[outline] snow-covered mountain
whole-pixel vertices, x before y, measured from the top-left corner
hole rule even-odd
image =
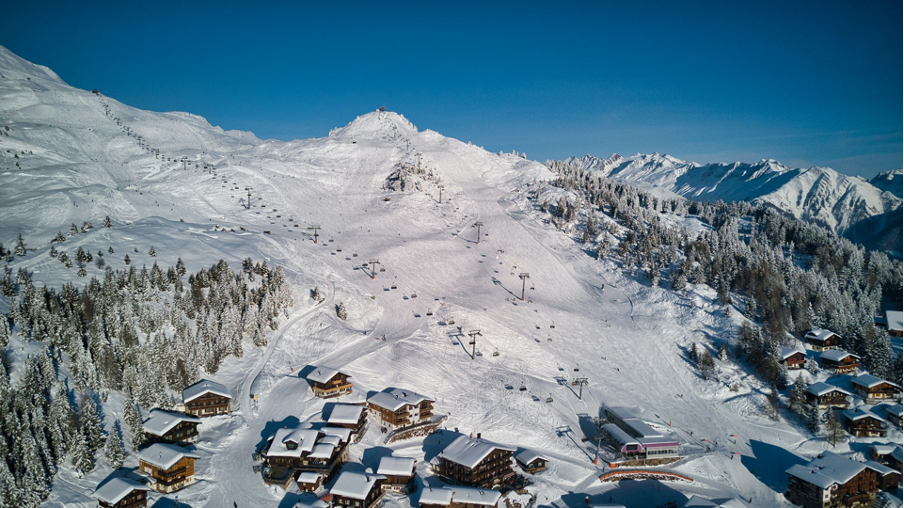
[[[103,278],[103,268],[89,263],[84,278],[48,254],[55,234],[90,220],[96,228],[67,237],[57,250],[104,252],[108,269],[125,270],[124,253],[133,265],[174,265],[179,257],[192,272],[223,259],[236,269],[246,257],[284,267],[296,304],[261,349],[248,342],[241,358],[229,357],[210,378],[230,388],[235,414],[204,420],[196,446],[198,482],[178,493],[180,506],[294,506],[297,494],[266,486],[252,468],[251,455],[277,427],[320,419],[326,403],[313,397],[300,372],[307,365],[329,366],[350,374],[356,389],[340,400],[357,402],[390,386],[432,396],[450,434],[482,434],[484,438],[541,452],[552,464],[529,488],[538,505],[562,507],[611,501],[629,506],[682,505],[693,494],[713,499],[746,498],[754,506],[784,506],[785,468],[827,448],[795,422],[775,421],[763,414],[768,388],[732,361],[717,360],[717,379],[705,381],[686,357],[692,343],[711,347],[734,334],[742,313],[725,314],[715,290],[691,284],[684,293],[640,283],[614,260],[589,257],[579,242],[552,227],[530,197],[540,188],[549,195],[566,192],[543,184],[555,176],[544,165],[515,155],[500,155],[416,126],[399,114],[381,110],[367,113],[322,138],[284,142],[220,128],[193,114],[144,112],[103,95],[67,86],[51,70],[26,62],[0,46],[0,242],[10,248],[21,233],[29,252],[7,264],[13,274],[24,267],[37,286],[85,285],[92,276]],[[599,482],[605,461],[595,463],[594,422],[603,405],[633,406],[655,429],[681,442],[682,461],[665,467],[694,481]],[[415,458],[421,484],[438,484],[428,464],[441,448],[438,437],[387,443],[374,427],[352,450],[350,469],[375,468],[380,457],[393,454]],[[82,478],[67,464],[57,471],[48,502],[50,506],[97,506],[90,494],[111,471],[101,460],[97,469]],[[659,155],[599,162],[601,170],[648,174],[651,182],[668,180],[666,168],[698,169]],[[7,350],[14,382],[21,379],[24,361],[41,347],[14,334]],[[122,416],[123,394],[113,393],[102,409],[107,430]],[[693,217],[662,216],[677,227],[703,228]],[[417,495],[411,499],[389,495],[383,503],[390,508],[411,507]],[[675,177],[675,189],[696,180],[681,174]],[[348,310],[347,321],[335,316],[339,302]],[[785,188],[780,175],[762,187]],[[171,506],[154,492],[149,505]],[[315,286],[325,298],[320,304],[310,297]],[[466,334],[481,331],[472,350]],[[9,298],[0,297],[0,312],[8,313]],[[839,444],[837,450],[857,451],[863,446]],[[113,219],[111,228],[98,227],[106,215]],[[770,162],[756,171],[777,171]],[[134,452],[124,465],[136,468]],[[389,190],[404,179],[404,191]],[[575,390],[577,376],[588,381]]]
[[[899,198],[902,198],[902,169],[896,169],[890,171],[882,172],[869,180],[871,184],[882,191],[890,192]]]
[[[819,223],[846,237],[849,232],[859,232],[849,238],[867,243],[863,226],[867,221],[874,225],[880,224],[891,229],[882,231],[879,235],[897,238],[900,247],[901,231],[899,227],[901,220],[901,170],[881,174],[869,182],[862,179],[843,175],[829,168],[813,167],[808,169],[787,167],[774,160],[765,160],[752,164],[738,162],[705,164],[683,161],[672,156],[655,153],[624,157],[614,154],[605,159],[589,155],[566,159],[566,163],[653,191],[666,192],[701,201],[749,201],[769,204],[795,217]],[[887,216],[886,220],[876,222],[880,216]]]

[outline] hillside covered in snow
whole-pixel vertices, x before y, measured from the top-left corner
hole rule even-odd
[[[747,298],[728,298],[708,284],[702,268],[705,235],[719,228],[741,250],[767,240],[753,239],[752,216],[715,227],[680,204],[652,208],[657,228],[685,246],[695,241],[700,264],[674,249],[661,248],[663,275],[685,262],[687,283],[681,290],[652,282],[618,252],[635,248],[628,225],[611,207],[601,216],[574,191],[555,184],[559,176],[544,165],[513,154],[497,154],[416,126],[402,115],[379,108],[319,138],[284,142],[219,128],[192,114],[142,111],[95,92],[69,87],[52,72],[0,49],[0,239],[8,251],[0,311],[11,325],[5,333],[3,393],[25,392],[29,379],[53,379],[48,392],[81,408],[97,405],[104,435],[123,433],[126,469],[139,466],[124,408],[131,396],[165,406],[179,401],[178,379],[161,380],[162,372],[184,373],[191,382],[203,377],[229,388],[233,414],[203,419],[194,452],[196,483],[178,492],[178,506],[290,506],[309,497],[264,484],[254,456],[278,429],[321,420],[330,403],[314,397],[303,374],[320,365],[348,373],[355,387],[339,401],[359,403],[390,387],[431,396],[437,413],[447,415],[443,433],[388,443],[376,424],[352,448],[346,471],[373,471],[387,455],[416,458],[419,490],[408,497],[389,495],[383,501],[388,508],[415,506],[425,488],[442,485],[430,464],[455,437],[474,435],[549,458],[549,469],[530,478],[526,494],[511,493],[505,502],[561,507],[610,502],[639,507],[683,506],[691,496],[748,506],[785,506],[786,469],[829,449],[863,460],[871,442],[901,442],[900,428],[890,427],[887,438],[855,438],[832,445],[785,408],[770,416],[772,386],[733,353]],[[635,159],[583,160],[586,169],[697,199],[780,199],[834,228],[846,228],[865,217],[900,209],[900,199],[824,169],[793,170],[774,164],[699,167],[663,156],[639,156]],[[88,351],[106,339],[112,356],[143,351],[148,358],[129,358],[136,395],[87,374],[89,359],[47,347],[64,338],[42,336],[41,325],[26,330],[22,301],[28,302],[37,323],[61,301],[98,317],[85,294],[129,292],[134,282],[140,295],[116,321],[141,333],[112,334],[109,324],[97,322],[92,335],[72,339]],[[602,482],[616,451],[596,438],[605,407],[628,407],[653,430],[680,443],[681,460],[661,466],[671,478]],[[73,450],[64,449],[58,461],[0,472],[0,485],[25,491],[44,474],[50,481],[45,506],[96,507],[95,491],[114,470],[99,451],[90,472],[72,463]],[[242,322],[251,301],[267,322],[226,344],[204,333],[219,319]],[[573,225],[558,224],[540,201],[563,202],[572,213],[606,231],[584,243]],[[223,349],[221,356],[181,368],[200,353],[170,346],[187,337],[200,337]],[[47,402],[24,396],[7,406],[12,429],[42,424],[24,409]],[[851,258],[880,277],[901,267],[854,249]],[[696,347],[712,351],[713,363],[704,375],[688,354]],[[803,376],[850,388],[850,380],[817,368]],[[169,280],[148,285],[133,281],[157,264]],[[872,281],[858,313],[882,297],[882,282]],[[221,314],[196,314],[226,287],[230,296],[217,297]],[[174,506],[174,495],[151,493],[149,506]],[[197,284],[202,268],[223,277]],[[252,269],[244,261],[269,265],[274,271]],[[596,250],[605,235],[613,250]],[[831,292],[813,277],[813,291]],[[234,273],[212,268],[222,259]],[[777,267],[781,252],[762,264]],[[61,296],[69,283],[80,292]],[[827,300],[813,314],[838,304]]]
[[[590,155],[565,159],[565,163],[586,170],[592,170],[607,178],[615,179],[652,191],[669,193],[700,201],[744,201],[768,204],[794,217],[812,221],[867,247],[899,254],[902,241],[901,170],[895,170],[880,174],[870,181],[843,175],[829,168],[790,168],[770,159],[753,164],[739,162],[702,164],[655,153],[625,157],[615,154],[603,159]]]

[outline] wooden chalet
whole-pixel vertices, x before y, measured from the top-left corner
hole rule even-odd
[[[296,482],[300,491],[303,492],[312,492],[318,490],[322,483],[322,475],[313,472],[301,471],[296,477]]]
[[[286,489],[299,472],[309,472],[321,474],[323,483],[328,482],[344,462],[348,460],[348,444],[351,430],[346,428],[325,427],[318,429],[311,428],[309,424],[301,424],[295,427],[278,429],[261,452],[262,470],[265,483],[279,485]]]
[[[781,346],[779,352],[780,358],[779,363],[785,366],[789,370],[799,370],[804,367],[806,360],[806,353],[794,348],[792,348]]]
[[[536,452],[528,449],[524,449],[514,455],[516,462],[523,471],[527,473],[537,473],[546,470],[547,459]]]
[[[864,463],[827,451],[807,464],[796,464],[786,470],[790,480],[784,496],[792,503],[805,508],[824,508],[840,506],[870,506],[879,490],[879,472]]]
[[[869,453],[870,459],[874,461],[892,468],[898,471],[902,471],[902,447],[899,445],[885,444],[874,444],[869,446]]]
[[[805,343],[809,345],[812,350],[821,352],[833,349],[841,348],[841,340],[840,336],[830,330],[822,329],[813,329],[806,333],[804,337]]]
[[[383,490],[408,493],[413,489],[414,485],[416,459],[405,457],[394,457],[388,456],[381,458],[376,474],[386,477],[381,486]]]
[[[169,493],[179,490],[194,483],[194,461],[200,457],[177,445],[161,443],[156,443],[138,452],[139,469],[152,479],[152,487],[159,492]]]
[[[901,311],[887,310],[885,313],[885,326],[890,336],[902,337],[904,334],[904,313]]]
[[[837,374],[849,373],[855,370],[861,366],[860,357],[851,353],[835,349],[823,352],[819,358],[821,367]]]
[[[328,413],[324,418],[325,423],[331,426],[347,428],[352,431],[352,439],[356,441],[362,435],[367,419],[367,414],[363,405],[355,404],[337,404],[332,405]]]
[[[434,417],[433,408],[434,400],[426,396],[407,390],[393,388],[375,394],[367,399],[368,411],[386,432],[413,426],[429,421]]]
[[[231,413],[231,396],[229,391],[224,385],[208,380],[202,380],[183,390],[182,395],[183,403],[186,412],[198,417],[203,417],[227,414]]]
[[[894,424],[899,427],[902,427],[902,410],[904,410],[901,404],[888,405],[884,404],[882,408],[886,417],[886,420]]]
[[[306,378],[310,383],[315,396],[321,398],[331,398],[351,393],[353,384],[348,381],[349,375],[331,368],[321,366],[314,369]]]
[[[338,477],[330,492],[332,507],[371,508],[378,505],[384,494],[381,486],[385,478],[378,474],[372,474],[344,471]]]
[[[886,423],[883,419],[871,412],[860,407],[853,409],[849,409],[842,412],[842,420],[848,433],[857,437],[886,437]]]
[[[867,461],[866,463],[867,467],[876,472],[879,488],[880,490],[892,492],[897,492],[902,477],[901,472],[887,466],[874,461]]]
[[[849,407],[848,397],[853,395],[844,389],[821,382],[810,384],[806,394],[807,402],[812,405],[816,405],[819,409],[838,408],[844,409]]]
[[[98,500],[98,506],[101,508],[145,508],[147,505],[147,492],[150,488],[139,482],[129,478],[117,477],[109,480],[101,486],[94,492],[93,497]]]
[[[460,486],[446,486],[439,488],[424,487],[421,491],[419,503],[419,508],[480,508],[497,507],[501,498],[501,494],[498,490],[476,488]]]
[[[149,418],[142,423],[143,431],[148,435],[150,443],[156,442],[186,445],[197,442],[199,434],[197,429],[201,421],[198,417],[189,414],[172,411],[166,411],[158,409],[152,409],[149,414]]]
[[[490,442],[482,439],[479,433],[477,439],[473,439],[466,436],[460,436],[451,443],[437,456],[438,464],[435,470],[439,475],[458,483],[484,488],[490,488],[497,484],[502,483],[514,476],[511,464],[511,458],[515,448]]]
[[[868,403],[873,403],[888,400],[899,400],[901,397],[902,389],[900,385],[877,377],[869,374],[863,374],[852,378],[852,386],[856,394],[862,398]]]

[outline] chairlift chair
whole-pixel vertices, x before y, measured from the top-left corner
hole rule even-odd
[[[555,401],[554,400],[550,392],[550,395],[546,400],[547,403],[551,403]]]
[[[499,356],[499,352],[500,351],[496,350],[494,351],[492,356],[496,357]]]
[[[519,389],[519,391],[526,391],[527,389],[524,383],[522,383]]]
[[[378,271],[383,272],[387,271],[384,269],[386,268],[382,268]]]
[[[392,289],[394,290],[398,288],[396,284],[392,284],[391,286],[391,290]]]

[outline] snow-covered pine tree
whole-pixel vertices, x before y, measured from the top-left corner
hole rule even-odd
[[[123,410],[123,419],[128,427],[131,437],[131,445],[133,450],[137,450],[144,442],[146,438],[143,428],[143,423],[140,413],[133,400],[129,399],[124,403]]]
[[[845,434],[842,422],[835,411],[827,411],[827,418],[824,431],[827,440],[831,443],[834,448],[838,442],[843,442],[845,438]]]
[[[18,236],[17,241],[15,247],[15,252],[16,256],[22,257],[26,255],[26,245],[23,237],[21,233]]]
[[[801,373],[799,373],[792,387],[789,397],[789,409],[793,412],[800,415],[804,415],[807,409],[806,397],[808,386]]]
[[[809,430],[815,434],[819,434],[821,429],[822,416],[821,415],[818,406],[814,405],[806,404],[805,409],[807,420],[807,426]]]
[[[125,456],[120,436],[119,421],[116,420],[107,435],[105,447],[105,460],[113,469],[117,469],[122,466]]]
[[[88,444],[88,440],[84,433],[80,432],[76,435],[73,447],[72,464],[79,473],[80,477],[92,471],[95,467],[95,458],[93,453]]]
[[[93,453],[101,449],[104,444],[104,438],[103,427],[95,401],[89,396],[83,396],[81,403],[81,411],[79,417],[79,424],[81,431],[85,436],[89,447]]]

